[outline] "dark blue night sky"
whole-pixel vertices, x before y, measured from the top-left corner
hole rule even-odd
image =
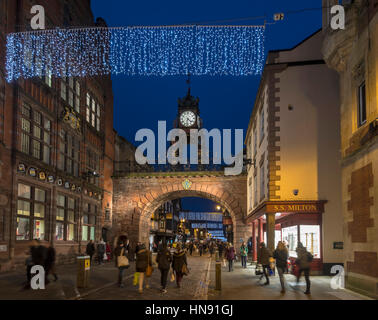
[[[276,0],[264,1],[242,0],[194,0],[188,1],[166,0],[142,0],[138,1],[100,0],[92,0],[92,7],[95,17],[103,17],[110,26],[149,25],[169,25],[199,22],[207,25],[209,21],[235,19],[247,17],[265,16],[268,23],[273,22],[273,13],[285,12],[285,20],[271,25],[267,25],[265,45],[265,53],[269,50],[291,48],[321,27],[321,0],[292,0],[288,1]],[[114,102],[114,126],[118,133],[135,144],[135,133],[142,128],[157,129],[157,120],[165,120],[170,129],[177,114],[177,98],[185,96],[187,89],[186,76],[178,77],[135,77],[115,76],[113,80]],[[255,76],[243,77],[230,77],[192,77],[192,95],[200,97],[200,109],[204,127],[208,129],[216,128],[247,129],[249,119],[254,102],[260,78]],[[223,24],[264,25],[264,19],[249,21],[239,21],[231,23],[216,23]],[[192,210],[210,210],[211,205],[206,205],[204,209],[199,202]],[[319,10],[307,10],[316,8]]]

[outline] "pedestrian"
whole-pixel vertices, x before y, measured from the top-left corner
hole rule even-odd
[[[269,275],[270,261],[269,261],[272,256],[272,254],[270,250],[266,247],[265,243],[262,242],[260,245],[260,248],[258,256],[258,264],[261,264],[263,268],[263,275],[265,276],[266,280],[267,281],[263,284],[265,285],[269,285],[270,281],[269,280]]]
[[[285,285],[284,274],[287,268],[288,253],[288,249],[282,241],[278,241],[277,247],[273,254],[273,257],[276,261],[276,265],[278,272],[280,280],[281,288],[281,293],[285,293]]]
[[[118,242],[117,246],[114,251],[115,263],[115,265],[118,269],[118,285],[121,289],[122,288],[124,287],[123,280],[123,274],[126,269],[129,268],[128,254],[129,252],[129,240],[127,239],[119,239]],[[119,258],[121,257],[126,257],[124,258]]]
[[[190,256],[192,256],[193,250],[194,245],[192,241],[189,245],[189,248]]]
[[[46,280],[48,280],[47,278],[49,274],[53,275],[54,277],[54,281],[57,281],[58,277],[56,273],[56,252],[55,248],[51,245],[47,250],[46,265]],[[48,283],[48,281],[45,282]]]
[[[229,267],[229,272],[233,271],[233,262],[235,259],[235,250],[232,244],[230,243],[228,243],[225,253],[225,257],[228,261]]]
[[[221,241],[218,245],[218,249],[219,255],[220,258],[224,256],[223,255],[224,247],[222,242]]]
[[[109,242],[106,242],[106,251],[107,261],[110,261],[112,257],[111,256],[111,252],[112,252]]]
[[[211,258],[214,252],[214,245],[212,242],[209,247],[210,256]]]
[[[204,245],[200,243],[199,246],[198,250],[199,248],[199,252],[200,256],[202,256],[204,247]]]
[[[306,288],[305,294],[310,294],[310,288],[311,284],[309,275],[310,271],[311,263],[313,259],[313,255],[309,252],[307,250],[300,241],[299,243],[298,241],[298,245],[296,249],[297,255],[296,263],[299,267],[299,271],[297,277],[297,283],[298,285],[302,272],[305,274]]]
[[[245,242],[243,242],[240,248],[240,252],[241,258],[242,268],[247,268],[247,261],[248,249],[246,245],[245,246]]]
[[[161,290],[162,294],[167,292],[166,287],[167,283],[167,279],[171,263],[172,263],[172,256],[165,243],[164,243],[159,250],[157,256],[156,260],[158,264],[158,267],[161,273]]]
[[[93,240],[90,240],[86,247],[86,254],[90,256],[90,261],[92,264],[92,258],[95,252],[95,246]]]
[[[176,250],[177,251],[173,254],[172,269],[175,271],[176,275],[176,279],[177,287],[180,288],[181,286],[181,282],[184,274],[186,274],[187,266],[187,258],[185,253],[182,249],[181,245],[179,244],[178,243]]]
[[[152,267],[152,261],[151,252],[146,248],[145,244],[141,243],[140,242],[136,249],[136,270],[139,274],[139,293],[143,293],[143,284],[145,276],[148,266]],[[148,289],[149,288],[148,279],[146,276],[146,289]]]
[[[37,265],[42,267],[46,270],[47,248],[41,244],[40,240],[36,239],[34,239],[31,244],[29,254],[30,252],[30,256],[26,261],[27,271],[26,269],[27,275],[27,282],[24,288],[26,289],[30,289],[31,279],[31,271],[32,267]]]
[[[104,243],[103,239],[100,239],[100,241],[97,245],[97,251],[98,265],[103,264],[104,255],[106,250],[105,241]]]

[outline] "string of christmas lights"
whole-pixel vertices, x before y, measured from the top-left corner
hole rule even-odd
[[[244,76],[261,74],[264,63],[264,46],[265,26],[167,26],[145,27],[61,29],[14,33],[7,35],[7,47],[6,66],[8,82],[22,78],[29,78],[43,76],[48,73],[56,77],[80,77],[115,74],[151,76],[185,75],[189,73],[193,75],[221,75]]]

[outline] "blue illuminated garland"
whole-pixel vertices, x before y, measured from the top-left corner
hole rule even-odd
[[[257,75],[261,73],[264,63],[264,44],[265,26],[159,26],[155,27],[90,28],[78,29],[61,29],[14,33],[7,35],[7,53],[6,66],[8,82],[21,78],[29,78],[45,75],[48,69],[54,77],[79,77],[114,74],[149,76],[184,75],[190,73],[194,75],[231,75],[236,76]]]

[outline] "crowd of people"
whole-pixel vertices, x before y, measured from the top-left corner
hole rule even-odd
[[[109,244],[101,239],[96,246],[93,240],[89,241],[86,247],[86,254],[90,257],[91,263],[95,255],[99,265],[114,258],[115,265],[118,269],[118,284],[120,288],[124,287],[123,279],[124,271],[130,267],[130,255],[135,262],[134,285],[138,285],[139,292],[143,294],[143,287],[149,288],[149,280],[156,264],[160,272],[161,293],[166,293],[169,274],[171,282],[176,281],[176,286],[180,289],[183,277],[189,273],[187,255],[193,256],[194,252],[201,257],[208,252],[210,258],[217,252],[217,259],[222,260],[225,268],[227,260],[229,273],[233,271],[235,262],[240,255],[242,268],[247,268],[248,246],[243,242],[240,247],[238,256],[232,243],[217,241],[191,241],[187,243],[168,244],[163,242],[158,245],[156,258],[153,262],[152,252],[145,244],[138,242],[133,252],[130,251],[130,245],[127,237],[119,238],[113,251]],[[285,293],[286,287],[284,274],[289,272],[288,265],[289,253],[285,242],[279,241],[273,253],[264,243],[260,243],[257,255],[256,275],[260,275],[260,280],[265,277],[265,285],[269,285],[271,276],[275,275],[275,270],[277,270],[281,286],[281,293]],[[44,266],[45,272],[45,284],[49,283],[49,276],[53,277],[56,282],[58,278],[55,266],[56,252],[53,246],[46,247],[38,240],[33,240],[26,263],[27,280],[25,288],[30,288],[31,278],[31,270],[34,265]],[[310,294],[310,269],[313,258],[312,254],[304,247],[302,243],[298,242],[296,259],[292,272],[296,277],[298,283],[303,273],[307,284],[305,294]]]

